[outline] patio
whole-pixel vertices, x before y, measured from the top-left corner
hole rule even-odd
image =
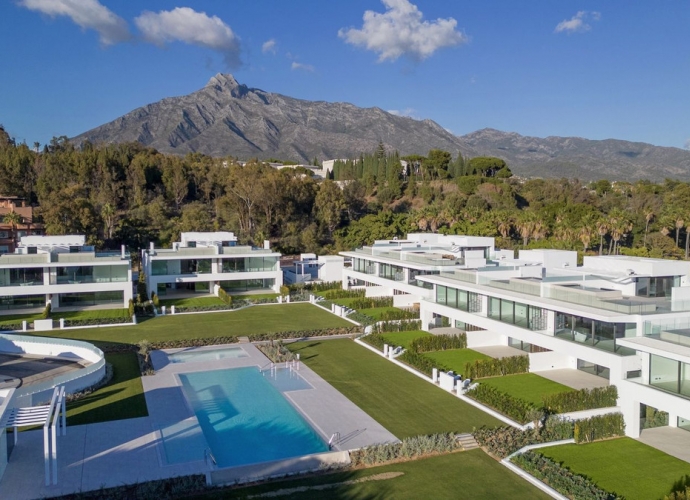
[[[690,432],[676,427],[663,426],[649,429],[643,429],[638,440],[643,443],[653,447],[683,461],[690,463]]]
[[[598,388],[610,385],[607,379],[576,369],[556,369],[552,370],[536,371],[532,373],[577,390]]]

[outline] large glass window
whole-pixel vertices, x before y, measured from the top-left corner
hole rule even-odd
[[[529,308],[527,305],[518,303],[516,302],[514,306],[514,321],[515,325],[524,328],[529,328]]]
[[[206,274],[211,272],[211,259],[186,259],[180,261],[180,274]]]
[[[457,308],[457,289],[456,289],[449,287],[447,290],[447,305],[450,307]]]
[[[222,273],[237,272],[245,272],[245,258],[234,258],[232,259],[222,259]]]
[[[447,287],[439,285],[437,285],[436,288],[436,302],[440,304],[445,305],[447,304]]]
[[[501,299],[501,306],[500,304],[501,309],[500,318],[502,322],[509,323],[513,324],[514,320],[514,302],[503,299]]]
[[[671,297],[673,286],[679,286],[679,277],[671,276],[667,277],[637,278],[636,291],[636,296],[659,297]]]
[[[379,264],[379,276],[387,279],[399,281],[403,281],[404,277],[404,271],[402,267],[389,264]]]
[[[679,384],[680,362],[656,355],[650,355],[650,385],[655,386],[670,392],[679,393],[680,389]]]
[[[51,284],[66,284],[89,283],[95,282],[94,277],[94,266],[68,266],[66,267],[59,267],[55,268],[55,278],[51,277]]]
[[[119,304],[123,304],[124,300],[123,295],[124,291],[104,291],[100,292],[84,292],[59,294],[59,299],[60,307],[77,306],[84,306],[119,303]]]
[[[18,268],[13,269],[0,269],[0,286],[26,286],[43,285],[43,268]]]
[[[488,316],[491,318],[500,320],[501,316],[501,300],[493,297],[489,297],[489,307]]]
[[[8,310],[30,308],[41,308],[45,307],[46,299],[45,295],[22,295],[18,296],[0,296],[0,310]]]
[[[252,279],[250,280],[243,280],[221,281],[219,282],[219,286],[227,292],[230,293],[234,293],[255,290],[271,289],[275,283],[275,279]]]

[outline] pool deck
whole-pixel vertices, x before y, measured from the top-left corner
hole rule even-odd
[[[205,440],[200,432],[195,415],[189,407],[178,383],[178,373],[184,373],[249,366],[264,366],[270,363],[260,351],[251,344],[240,344],[248,356],[193,363],[168,364],[166,354],[158,352],[152,353],[152,360],[157,369],[156,375],[142,378],[149,413],[147,417],[68,427],[66,436],[58,436],[58,485],[45,487],[44,482],[43,437],[41,430],[22,432],[13,450],[5,473],[0,482],[0,498],[18,500],[44,498],[132,483],[192,474],[204,474],[209,470],[204,460]],[[310,423],[326,442],[333,433],[340,432],[341,440],[335,450],[353,449],[376,443],[396,441],[394,436],[307,367],[301,364],[299,373],[314,389],[284,392],[288,400]],[[190,457],[199,457],[188,462],[167,464],[163,434],[179,440],[174,446],[188,447]],[[263,469],[257,464],[256,471]]]

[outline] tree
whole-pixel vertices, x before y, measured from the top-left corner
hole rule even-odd
[[[104,236],[109,240],[113,239],[112,238],[115,221],[116,213],[115,207],[111,203],[107,203],[103,205],[100,213],[104,223]]]
[[[4,215],[3,222],[10,225],[13,237],[14,244],[16,245],[18,240],[17,237],[17,226],[21,223],[23,219],[20,214],[19,214],[13,210]]]
[[[430,174],[430,175],[435,176],[440,179],[444,179],[450,177],[448,170],[452,157],[450,153],[439,149],[433,149],[429,151],[425,165],[425,167]]]
[[[493,177],[502,169],[506,167],[506,163],[503,159],[495,157],[488,157],[482,156],[470,159],[468,163],[468,171],[469,175],[479,175],[483,177]]]
[[[334,181],[326,180],[321,183],[314,202],[314,207],[316,218],[328,229],[329,237],[333,235],[334,230],[338,228],[342,220],[343,213],[346,209],[346,207],[342,191]]]

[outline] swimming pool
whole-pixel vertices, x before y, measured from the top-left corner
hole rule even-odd
[[[263,373],[256,367],[247,367],[183,374],[179,375],[183,391],[197,418],[200,426],[219,467],[229,467],[269,461],[328,451],[328,445],[282,395],[281,390],[307,389],[311,387],[300,377],[281,370],[272,382],[270,370]]]
[[[179,363],[200,362],[210,361],[228,358],[239,358],[248,357],[248,354],[240,347],[223,347],[225,348],[209,349],[195,349],[187,351],[181,351],[168,355],[169,362],[175,364]]]

